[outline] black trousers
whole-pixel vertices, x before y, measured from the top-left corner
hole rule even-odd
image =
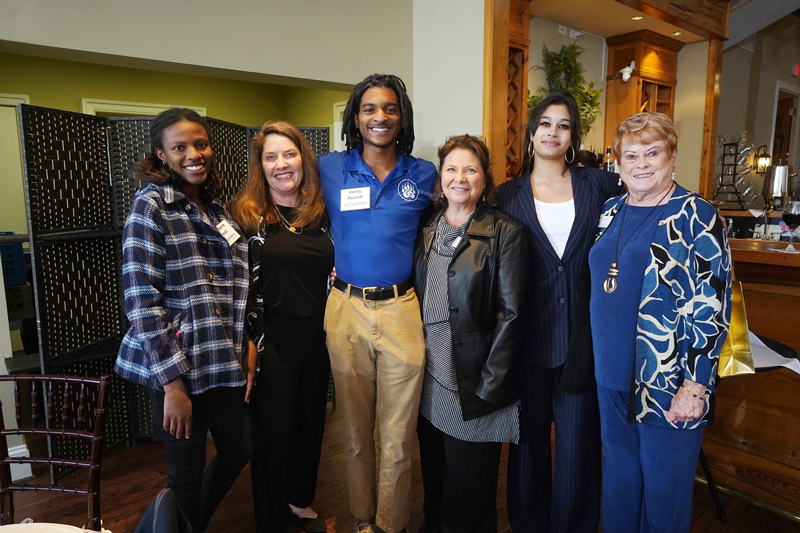
[[[510,445],[508,463],[508,513],[510,525],[515,533],[593,533],[597,531],[600,515],[600,459],[601,451],[598,404],[596,391],[577,395],[561,393],[558,389],[564,367],[546,368],[521,365],[521,437],[518,445]],[[551,426],[555,423],[555,463],[553,472],[551,453]]]
[[[421,466],[425,496],[423,505],[426,525],[439,525],[443,533],[495,533],[497,529],[497,489],[499,466],[502,443],[490,442],[468,442],[457,439],[443,433],[423,416],[419,416],[417,430],[420,448]]]
[[[268,314],[267,319],[271,342],[267,341],[260,372],[251,400],[251,420],[253,452],[251,463],[252,483],[257,532],[286,532],[288,525],[288,505],[305,508],[314,502],[325,419],[330,366],[322,324],[323,314],[306,317],[292,317]]]
[[[165,443],[167,460],[167,486],[173,490],[180,506],[189,521],[194,532],[204,531],[216,509],[250,458],[249,423],[243,407],[244,387],[230,388],[219,387],[197,396],[191,396],[193,407],[193,424],[191,439],[176,439],[158,427],[163,422],[163,392],[155,392],[153,397],[155,437]],[[206,448],[208,431],[211,433],[217,453],[206,469]]]

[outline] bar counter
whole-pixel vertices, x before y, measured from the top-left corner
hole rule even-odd
[[[783,368],[726,378],[718,382],[715,421],[706,430],[703,448],[716,482],[721,488],[800,522],[800,375]],[[746,239],[731,239],[730,243],[734,265],[734,279],[742,282],[749,331],[780,341],[800,352],[800,254],[789,254],[770,250],[785,247],[789,243]]]

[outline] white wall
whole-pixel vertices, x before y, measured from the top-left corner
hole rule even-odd
[[[467,133],[477,135],[482,135],[484,7],[484,0],[413,0],[413,98],[415,129],[415,155],[431,160],[438,166],[436,152],[447,136]]]
[[[565,36],[558,33],[559,24],[539,17],[535,17],[530,21],[529,30],[529,35],[531,42],[529,57],[529,89],[531,94],[535,94],[540,87],[546,87],[546,79],[543,72],[532,67],[542,64],[541,54],[544,43],[550,51],[559,51],[562,45],[569,44],[576,40],[569,37],[569,30]],[[577,39],[578,45],[584,50],[579,59],[585,70],[584,77],[587,82],[595,82],[595,88],[603,89],[600,98],[600,109],[605,110],[606,104],[605,85],[603,81],[606,68],[607,54],[605,40],[590,34],[585,34]],[[596,120],[591,130],[583,139],[584,146],[588,149],[592,146],[599,152],[603,152],[604,117],[601,113]]]
[[[0,0],[0,40],[108,55],[150,60],[329,82],[352,84],[377,71],[391,71],[410,83],[412,74],[411,45],[412,5],[407,1],[385,0],[178,0],[167,2],[160,0]]]
[[[692,191],[698,191],[701,166],[705,105],[705,92],[707,73],[708,51],[708,41],[685,45],[678,55],[677,76],[678,82],[676,87],[674,121],[678,138],[678,157],[675,170],[676,180],[679,184]]]

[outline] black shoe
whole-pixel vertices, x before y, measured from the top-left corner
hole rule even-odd
[[[319,515],[315,518],[303,518],[298,516],[290,510],[289,513],[289,521],[295,524],[307,533],[323,533],[327,532],[327,526],[324,520]]]
[[[426,523],[424,523],[419,530],[419,533],[440,533],[441,531],[440,527],[438,525],[434,525]]]

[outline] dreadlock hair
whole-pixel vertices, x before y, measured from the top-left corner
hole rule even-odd
[[[150,133],[151,151],[145,158],[137,164],[134,170],[134,177],[144,183],[153,183],[159,185],[171,184],[180,188],[186,183],[184,179],[176,173],[156,155],[156,149],[164,151],[163,140],[166,129],[180,122],[186,121],[196,123],[202,126],[206,132],[210,145],[213,144],[209,126],[205,119],[196,112],[187,108],[170,108],[157,115],[150,123]],[[208,202],[216,198],[222,187],[222,177],[216,169],[212,150],[212,157],[208,171],[208,176],[200,191],[201,197]]]
[[[527,169],[527,172],[532,172],[535,158],[530,158],[529,148],[531,144],[531,137],[538,127],[541,119],[548,107],[555,105],[564,105],[568,110],[570,117],[571,146],[576,154],[580,148],[581,140],[581,120],[579,108],[574,98],[569,92],[561,91],[554,91],[544,98],[530,112],[526,129],[524,157],[522,169]]]
[[[252,139],[247,182],[238,194],[229,202],[227,207],[232,216],[247,235],[251,236],[257,234],[260,229],[262,222],[268,225],[281,225],[281,219],[269,189],[262,162],[264,146],[269,135],[280,135],[286,137],[295,145],[302,159],[303,174],[295,207],[297,208],[296,217],[292,223],[299,228],[314,229],[328,224],[315,154],[303,134],[293,124],[283,121],[268,121]]]
[[[350,96],[343,114],[343,124],[341,138],[345,141],[347,153],[361,142],[360,132],[355,123],[364,93],[370,88],[385,87],[394,91],[398,99],[402,123],[402,128],[397,139],[397,149],[400,154],[410,155],[413,148],[414,139],[413,112],[412,106],[407,94],[404,82],[397,76],[386,74],[372,74],[356,85]]]

